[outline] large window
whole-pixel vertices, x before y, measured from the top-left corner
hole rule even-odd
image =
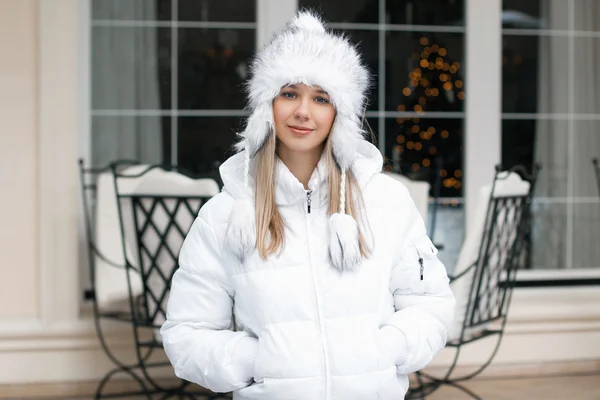
[[[94,165],[102,165],[118,159],[135,159],[144,162],[176,165],[193,173],[213,173],[229,152],[237,130],[241,127],[245,100],[241,84],[247,78],[247,64],[256,47],[256,2],[252,0],[91,0],[91,135],[90,146],[91,160]]]
[[[600,156],[600,81],[597,64],[600,53],[600,2],[593,0],[504,0],[502,16],[503,35],[502,48],[503,55],[502,70],[503,83],[502,102],[502,160],[506,166],[521,164],[531,169],[534,162],[539,162],[542,166],[535,194],[533,228],[531,239],[531,267],[535,269],[576,269],[600,267],[600,248],[597,243],[600,232],[600,201],[591,158]]]

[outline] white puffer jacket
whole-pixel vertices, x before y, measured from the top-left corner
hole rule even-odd
[[[356,272],[341,273],[329,264],[327,234],[327,188],[322,162],[315,171],[306,190],[280,160],[276,177],[276,203],[285,223],[285,247],[282,253],[262,260],[256,252],[242,264],[222,247],[231,206],[243,190],[244,154],[236,154],[220,167],[225,189],[202,208],[181,249],[180,266],[173,278],[166,322],[161,330],[165,350],[178,376],[218,392],[234,391],[235,400],[397,400],[402,399],[408,388],[408,373],[425,367],[445,344],[446,334],[454,315],[454,301],[445,268],[437,258],[437,251],[427,236],[423,222],[406,188],[399,182],[381,174],[382,159],[378,149],[363,141],[352,168],[362,190],[369,229],[367,235],[373,251]],[[309,196],[311,201],[310,213],[307,206]]]

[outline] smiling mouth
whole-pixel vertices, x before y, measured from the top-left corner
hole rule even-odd
[[[294,133],[298,135],[306,135],[310,134],[313,130],[313,129],[296,126],[288,126],[289,129]]]

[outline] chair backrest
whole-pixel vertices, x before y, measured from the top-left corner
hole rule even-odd
[[[417,208],[423,219],[426,226],[427,224],[429,205],[429,199],[430,183],[423,181],[416,181],[408,178],[400,174],[392,172],[385,172],[385,174],[403,183],[407,188],[414,201]]]
[[[218,184],[212,179],[192,179],[180,173],[166,170],[159,166],[146,166],[142,169],[120,171],[113,167],[113,178],[117,202],[122,251],[128,269],[137,271],[137,277],[132,274],[127,275],[129,294],[132,298],[139,298],[143,301],[138,305],[135,322],[142,325],[159,327],[166,318],[166,304],[172,277],[178,266],[178,254],[184,239],[203,204],[220,191]]]
[[[516,277],[516,272],[524,258],[524,244],[529,231],[530,208],[535,178],[527,175],[522,168],[516,168],[509,171],[497,171],[493,183],[482,188],[472,223],[468,228],[454,273],[458,278],[451,283],[457,302],[456,317],[449,336],[449,340],[462,340],[476,336],[488,328],[489,323],[505,320]]]

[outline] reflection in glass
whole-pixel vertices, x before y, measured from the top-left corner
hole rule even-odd
[[[598,246],[598,239],[600,236],[600,198],[598,201],[573,205],[573,253],[572,268],[600,268],[600,246]]]
[[[222,1],[216,0],[178,0],[179,9],[178,10],[179,21],[191,21],[232,22],[256,22],[256,0],[226,0]]]
[[[248,77],[248,65],[255,47],[255,37],[254,30],[232,29],[210,29],[180,28],[179,33],[180,48],[179,59],[179,109],[191,110],[202,109],[242,109],[245,104],[245,95],[243,89],[243,84]]]
[[[503,28],[514,29],[545,29],[564,30],[568,29],[569,17],[569,1],[559,0],[538,0],[534,1],[512,0],[503,0],[502,5],[502,24]]]
[[[442,0],[389,0],[385,2],[386,8],[386,23],[393,24],[426,25],[441,25],[464,26],[464,0],[456,0],[452,1]],[[379,20],[379,0],[299,0],[299,6],[313,8],[323,13],[325,20],[333,22],[358,23],[373,23],[384,22]]]
[[[392,171],[400,173],[414,180],[421,180],[429,182],[432,188],[432,196],[434,187],[439,186],[441,197],[462,197],[463,170],[462,165],[463,119],[433,119],[411,118],[395,118],[386,120],[386,149],[385,153]]]
[[[218,169],[221,163],[234,154],[233,145],[236,138],[235,132],[239,132],[243,127],[243,118],[239,117],[180,117],[178,124],[179,131],[178,138],[178,165],[193,173],[202,174],[212,174],[218,177]]]
[[[171,74],[170,54],[171,48],[169,28],[109,27],[93,27],[91,41],[91,100],[93,109],[124,110],[158,110],[171,107],[170,96]]]
[[[126,116],[122,117],[112,116],[94,116],[91,120],[91,165],[98,166],[103,166],[118,160],[134,160],[150,164],[170,164],[171,140],[171,118],[154,116]]]
[[[144,21],[162,21],[171,19],[171,0],[91,0],[90,5],[92,20],[121,20]]]
[[[411,112],[432,111],[440,112],[445,111],[455,112],[463,110],[465,94],[464,71],[463,64],[464,34],[457,34],[389,32],[386,44],[386,109],[394,111],[407,111]]]

